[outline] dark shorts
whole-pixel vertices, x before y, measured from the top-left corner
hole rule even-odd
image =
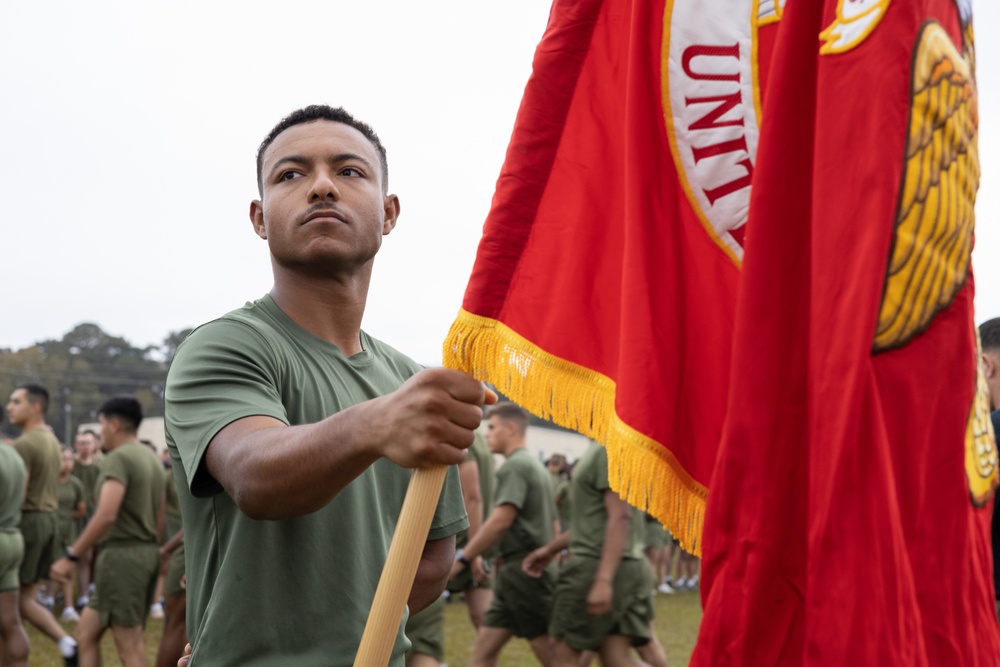
[[[154,544],[133,543],[124,545],[100,544],[94,574],[95,592],[87,605],[98,612],[102,629],[112,624],[122,627],[144,626],[147,613],[152,603],[161,560],[158,547]]]
[[[577,650],[597,650],[607,635],[622,635],[630,638],[634,646],[641,646],[649,642],[649,624],[653,617],[653,605],[648,563],[644,560],[622,560],[615,575],[613,586],[612,612],[601,616],[592,616],[587,613],[587,598],[596,575],[600,559],[586,556],[572,556],[562,564],[555,590],[550,635]]]
[[[21,586],[29,586],[48,578],[51,565],[60,556],[59,547],[58,516],[56,512],[23,512],[20,529],[24,542],[24,556],[20,568],[19,577]]]
[[[65,549],[73,544],[76,540],[78,536],[77,521],[73,519],[59,519],[58,555],[61,556]]]
[[[555,583],[555,570],[551,566],[545,570],[539,579],[531,578],[521,570],[522,559],[504,560],[497,571],[493,598],[484,620],[485,626],[510,630],[515,636],[529,640],[547,634],[552,603],[552,596]]]
[[[405,629],[405,634],[412,644],[407,655],[419,653],[434,657],[439,663],[444,661],[444,612],[445,602],[443,597],[439,597],[436,601],[420,612],[409,617]]]
[[[23,538],[18,530],[13,532],[0,532],[0,593],[18,590],[19,586],[19,569],[23,558],[24,550]]]

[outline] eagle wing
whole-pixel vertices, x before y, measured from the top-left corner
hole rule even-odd
[[[937,312],[946,308],[964,283],[969,268],[974,228],[974,206],[979,177],[977,138],[978,111],[975,84],[969,62],[956,48],[943,28],[937,22],[928,22],[922,29],[913,60],[910,117],[904,169],[893,242],[873,346],[875,352],[902,346],[928,326]]]

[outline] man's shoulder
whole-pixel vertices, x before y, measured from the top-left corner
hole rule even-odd
[[[45,428],[40,428],[31,429],[23,432],[19,437],[15,439],[13,445],[19,452],[25,448],[42,449],[49,448],[59,451],[60,447],[59,443],[55,436]]]

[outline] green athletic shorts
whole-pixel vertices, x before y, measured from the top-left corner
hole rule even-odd
[[[113,624],[122,627],[144,626],[147,613],[152,603],[161,560],[158,547],[154,544],[137,542],[100,544],[94,572],[95,591],[87,605],[98,612],[101,629]]]
[[[662,525],[659,521],[647,521],[645,524],[645,547],[656,550],[662,548],[666,545],[669,538],[669,533]]]
[[[58,555],[61,556],[65,549],[73,544],[78,536],[77,521],[72,519],[59,519]]]
[[[436,601],[420,612],[409,617],[405,627],[405,634],[412,644],[406,656],[418,653],[424,654],[435,658],[439,663],[444,661],[444,613],[445,601],[443,597],[439,597]]]
[[[532,578],[521,570],[522,558],[504,560],[497,571],[493,598],[484,620],[484,626],[511,630],[515,636],[530,640],[548,633],[548,627],[552,603],[552,595],[555,583],[555,570],[553,566],[546,568],[539,579]]]
[[[621,560],[613,582],[612,612],[601,616],[590,616],[587,612],[587,597],[596,575],[600,559],[577,555],[565,560],[561,568],[555,590],[550,635],[577,650],[597,650],[605,637],[612,634],[630,637],[634,646],[641,646],[649,642],[649,624],[653,617],[652,593],[649,584],[649,568],[645,560]]]
[[[42,512],[24,511],[22,515],[20,529],[24,542],[24,555],[20,568],[19,577],[21,586],[28,586],[48,578],[51,565],[59,556],[58,516],[56,512]]]
[[[165,582],[164,595],[168,597],[176,596],[185,593],[185,589],[181,587],[181,580],[185,572],[184,551],[184,545],[183,543],[174,550],[170,556],[167,574]]]
[[[24,543],[20,532],[0,532],[0,594],[19,589],[19,570],[24,552]]]

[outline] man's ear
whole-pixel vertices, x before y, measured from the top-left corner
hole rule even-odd
[[[388,235],[395,227],[400,211],[400,204],[398,196],[394,195],[386,195],[384,202],[384,210],[383,235]]]
[[[981,354],[981,358],[984,375],[987,380],[993,379],[997,375],[998,369],[998,359],[993,354],[985,352]]]
[[[250,205],[249,216],[255,232],[260,238],[266,240],[267,236],[263,218],[263,205],[261,200],[253,200]]]

